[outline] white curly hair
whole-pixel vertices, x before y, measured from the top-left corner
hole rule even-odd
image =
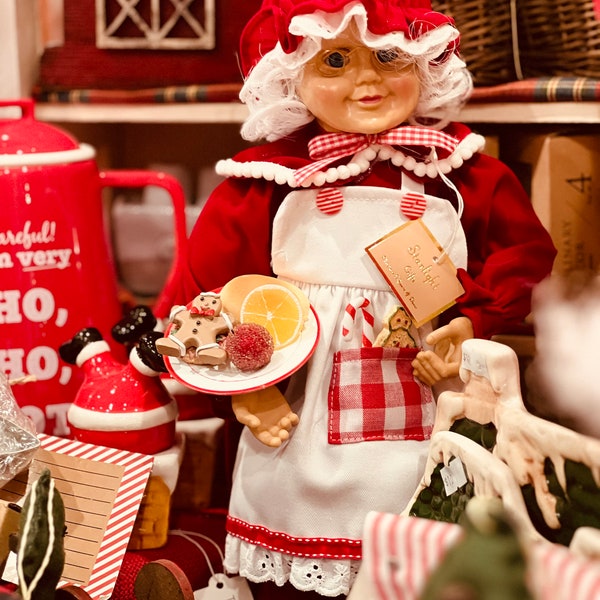
[[[320,50],[322,40],[336,38],[353,23],[360,42],[371,49],[397,48],[414,59],[421,85],[420,100],[413,115],[409,119],[410,123],[440,129],[456,118],[472,91],[472,78],[464,62],[453,51],[446,56],[448,48],[459,35],[458,30],[450,24],[445,24],[409,39],[400,31],[377,36],[369,32],[366,11],[360,1],[346,5],[339,13],[328,13],[320,11],[310,14],[294,16],[290,25],[290,32],[303,38],[296,51],[286,55],[279,43],[262,57],[248,75],[240,93],[240,99],[248,106],[249,114],[241,129],[242,138],[251,141],[281,139],[314,119],[299,97],[297,90],[304,67]],[[418,35],[419,22],[415,22],[412,27]]]

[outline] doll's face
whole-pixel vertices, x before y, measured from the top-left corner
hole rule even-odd
[[[379,133],[402,124],[414,111],[419,99],[420,86],[415,65],[394,50],[375,51],[363,46],[350,31],[333,40],[323,40],[321,51],[306,65],[298,90],[300,98],[325,131],[371,134]]]

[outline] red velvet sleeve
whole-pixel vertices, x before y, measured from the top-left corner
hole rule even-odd
[[[458,187],[465,200],[465,208],[462,220],[468,242],[468,272],[460,271],[459,276],[466,292],[458,299],[457,309],[472,320],[476,337],[488,338],[497,333],[518,332],[531,308],[531,293],[534,286],[551,272],[556,251],[549,235],[540,222],[533,209],[529,198],[514,174],[503,163],[486,156],[479,156],[472,164],[461,169],[461,178]]]

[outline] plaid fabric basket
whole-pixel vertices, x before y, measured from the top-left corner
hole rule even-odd
[[[365,347],[357,349],[342,350],[335,353],[329,392],[329,443],[336,444],[383,440],[420,440],[429,439],[432,430],[435,413],[435,406],[431,389],[418,382],[413,376],[411,363],[419,350],[412,348]]]
[[[513,51],[511,16],[511,0],[432,0],[433,9],[452,17],[461,34],[460,43],[460,52],[472,75],[476,86],[489,86],[516,80]]]
[[[594,0],[517,0],[517,17],[521,67],[525,77],[556,76],[600,77],[600,21],[596,12]]]

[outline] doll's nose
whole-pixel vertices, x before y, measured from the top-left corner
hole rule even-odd
[[[356,54],[353,66],[355,73],[355,80],[357,84],[368,82],[380,80],[380,74],[373,63],[371,53],[369,50],[361,48]]]

